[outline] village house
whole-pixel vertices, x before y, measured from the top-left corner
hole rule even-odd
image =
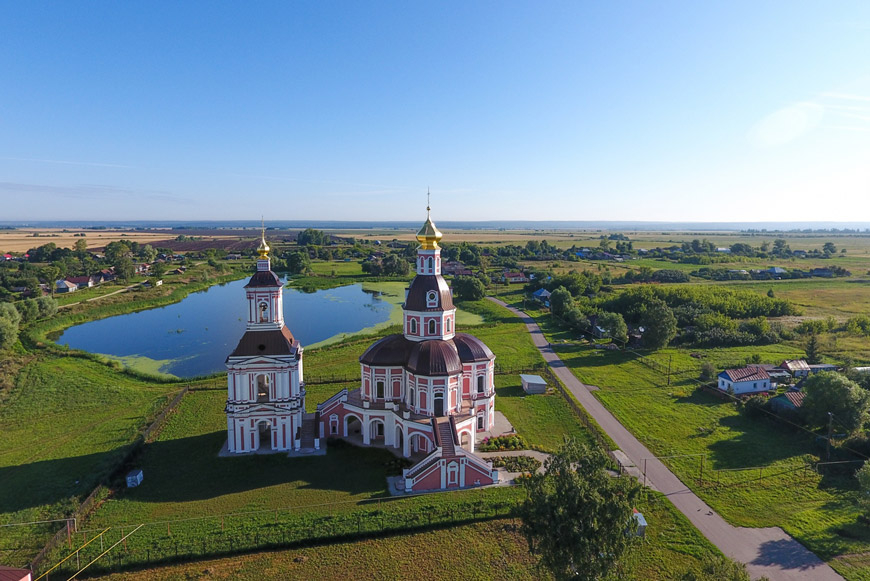
[[[810,366],[803,360],[785,360],[778,366],[782,369],[787,371],[795,378],[803,378],[808,376],[810,372]]]
[[[528,278],[524,273],[520,272],[505,272],[503,276],[506,283],[511,284],[521,283],[525,283],[530,282]]]
[[[78,290],[78,285],[74,283],[70,282],[66,280],[57,280],[56,283],[56,289],[55,289],[57,293],[64,293],[73,292]]]
[[[549,307],[551,294],[547,289],[542,288],[532,293],[532,297],[544,306]]]
[[[759,367],[755,366],[736,369],[725,370],[718,375],[718,382],[717,387],[724,392],[730,392],[736,395],[759,393],[769,391],[771,387],[770,377],[766,371]]]
[[[768,403],[772,411],[779,415],[794,414],[802,405],[805,397],[805,393],[798,391],[790,391],[771,398]]]

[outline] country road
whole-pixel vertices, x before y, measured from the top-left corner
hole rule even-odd
[[[840,580],[841,576],[779,527],[757,528],[736,527],[729,524],[686,486],[609,412],[585,385],[581,383],[549,345],[537,323],[526,314],[493,297],[486,298],[508,308],[524,322],[535,344],[554,373],[635,466],[645,468],[647,485],[667,496],[677,509],[684,514],[700,532],[730,558],[745,563],[753,578],[765,576],[772,581],[811,580],[816,581]]]

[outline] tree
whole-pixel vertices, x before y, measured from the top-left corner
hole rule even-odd
[[[645,304],[640,318],[641,324],[645,329],[643,336],[643,345],[652,349],[660,349],[666,346],[676,336],[677,328],[677,321],[672,311],[662,299],[652,298]]]
[[[561,319],[565,317],[566,313],[574,307],[574,302],[570,292],[561,286],[552,291],[550,298],[550,305],[551,313],[556,317]]]
[[[860,494],[858,501],[859,505],[863,510],[866,516],[870,517],[870,460],[864,462],[861,468],[857,470],[856,477],[858,481]]]
[[[22,322],[28,323],[37,319],[39,311],[36,300],[32,299],[26,299],[12,303],[18,311]]]
[[[820,346],[816,334],[812,333],[807,341],[806,350],[806,358],[808,363],[813,364],[817,364],[821,362]]]
[[[829,420],[828,413],[833,414],[836,424],[851,433],[860,428],[866,418],[867,412],[870,407],[870,393],[860,388],[857,384],[841,374],[832,372],[822,372],[811,376],[805,380],[803,391],[805,395],[801,408],[803,417],[808,424],[815,427],[826,426]]]
[[[161,279],[167,271],[166,263],[162,262],[154,262],[151,266],[150,271],[151,275],[157,280]]]
[[[573,440],[568,440],[559,451],[545,462],[545,473],[531,475],[525,482],[527,497],[519,509],[523,532],[533,553],[539,554],[542,563],[558,577],[593,580],[605,576],[621,556],[632,540],[625,532],[631,523],[633,507],[640,491],[637,481],[630,477],[612,477],[607,474],[608,458],[599,450]]]
[[[327,238],[324,232],[310,228],[308,228],[297,235],[297,244],[301,246],[321,246],[325,244],[327,240]]]
[[[410,270],[410,265],[408,261],[396,254],[390,253],[382,260],[383,274],[386,276],[405,276],[409,274]]]
[[[287,259],[287,269],[292,274],[303,274],[308,273],[311,269],[311,262],[308,253],[303,251],[292,252]]]
[[[53,297],[44,296],[36,299],[36,302],[38,310],[38,317],[42,319],[54,316],[58,310],[58,303]]]
[[[824,254],[829,255],[836,253],[837,250],[835,244],[831,242],[827,242],[823,244],[823,249],[822,249]]]
[[[154,261],[157,257],[158,253],[151,245],[146,244],[140,248],[138,254],[144,262],[150,263]]]
[[[19,325],[21,316],[17,309],[10,303],[0,303],[0,350],[8,349],[15,343],[18,337]]]
[[[621,314],[610,312],[605,312],[598,316],[597,324],[608,332],[610,337],[624,344],[627,340],[627,326]]]
[[[115,274],[122,279],[126,281],[133,277],[135,270],[132,260],[129,256],[122,255],[114,262]]]
[[[478,278],[469,276],[460,276],[453,280],[452,288],[457,299],[461,301],[470,300],[477,300],[482,299],[485,295],[486,290],[484,284]]]
[[[74,249],[75,253],[79,259],[83,258],[87,253],[88,250],[87,241],[85,238],[80,238],[75,242]]]

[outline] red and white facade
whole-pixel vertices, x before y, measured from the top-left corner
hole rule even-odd
[[[490,463],[473,454],[476,433],[489,431],[494,425],[494,355],[482,342],[472,336],[456,332],[452,293],[441,275],[440,234],[428,218],[417,237],[421,243],[416,260],[416,276],[407,291],[403,319],[403,333],[386,337],[376,342],[360,357],[361,381],[359,389],[342,391],[318,406],[319,438],[339,437],[360,440],[365,446],[374,443],[394,448],[403,455],[420,460],[404,473],[404,490],[409,492],[469,487],[496,483],[497,475]]]
[[[269,249],[264,239],[261,244],[257,270],[245,288],[248,307],[246,331],[236,348],[226,361],[228,372],[228,396],[225,410],[227,415],[227,450],[231,453],[250,453],[261,449],[282,450],[297,450],[301,447],[305,396],[303,377],[303,348],[294,338],[284,323],[282,283],[270,268]]]

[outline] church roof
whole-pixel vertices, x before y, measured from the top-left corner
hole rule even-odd
[[[418,375],[426,376],[453,375],[461,372],[463,363],[486,361],[494,359],[493,353],[482,341],[468,334],[457,333],[453,339],[443,340],[434,339],[422,341],[412,341],[399,334],[390,335],[381,339],[370,346],[359,359],[362,364],[380,367],[403,367]]]
[[[245,288],[256,287],[281,287],[283,286],[280,280],[276,274],[270,270],[266,271],[257,271],[245,286]]]
[[[462,364],[455,346],[451,340],[428,340],[415,343],[410,352],[406,367],[409,371],[417,375],[428,376],[453,375],[462,372]]]
[[[287,327],[283,327],[279,330],[250,330],[245,332],[234,351],[228,357],[269,356],[282,355],[291,355],[297,350],[298,344]]]
[[[373,344],[363,353],[359,360],[363,364],[378,366],[403,366],[407,360],[409,350],[411,346],[409,341],[401,334],[395,334],[384,337]]]
[[[471,335],[463,333],[455,333],[453,341],[462,362],[469,362],[488,361],[496,358],[489,348],[479,339]]]
[[[404,309],[412,311],[440,311],[454,309],[452,294],[444,279],[439,275],[417,275],[410,283]],[[439,300],[437,306],[433,307],[427,307],[427,296],[430,290],[439,293]]]

